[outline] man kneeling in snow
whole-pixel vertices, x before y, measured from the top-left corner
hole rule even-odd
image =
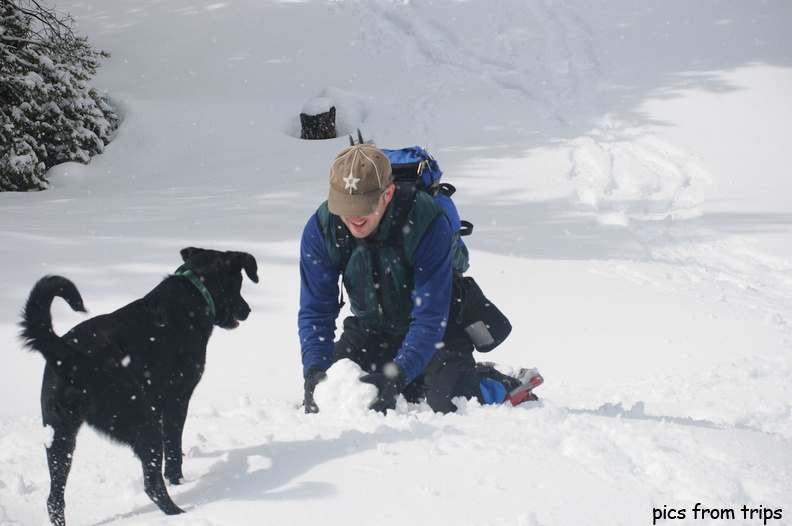
[[[454,397],[476,398],[482,403],[519,402],[536,399],[531,390],[543,381],[535,370],[522,369],[513,377],[500,373],[491,364],[474,362],[472,344],[463,330],[449,320],[452,291],[456,288],[452,261],[453,239],[451,227],[441,205],[427,193],[419,191],[410,203],[400,203],[402,187],[394,184],[390,162],[382,151],[368,144],[349,146],[341,151],[331,166],[329,197],[307,223],[302,236],[300,258],[301,290],[298,322],[304,377],[304,406],[307,414],[319,411],[314,399],[315,386],[326,377],[326,370],[337,361],[348,357],[366,372],[361,381],[374,385],[379,393],[369,407],[381,412],[394,408],[400,393],[410,401],[425,400],[434,411],[446,413],[455,411]],[[344,299],[337,283],[341,275],[353,315],[345,319],[340,339],[334,343],[336,323]],[[398,214],[407,214],[404,229],[392,228]],[[343,254],[345,243],[349,251]]]

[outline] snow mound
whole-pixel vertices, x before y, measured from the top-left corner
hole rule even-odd
[[[306,107],[315,112],[321,108],[326,107],[325,111],[329,111],[330,106],[336,106],[336,131],[338,138],[347,135],[351,135],[356,136],[357,129],[363,128],[363,126],[368,114],[365,98],[358,94],[345,90],[331,86],[326,88],[314,99],[306,103]]]
[[[317,386],[315,393],[315,400],[322,414],[344,419],[353,419],[369,413],[368,406],[373,400],[377,393],[376,388],[372,385],[360,382],[360,378],[364,373],[358,365],[350,360],[346,359],[336,362],[327,372],[327,378]]]

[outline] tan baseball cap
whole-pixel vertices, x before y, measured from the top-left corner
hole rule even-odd
[[[384,191],[392,182],[392,171],[389,159],[382,151],[366,143],[347,147],[340,152],[332,164],[330,172],[330,186],[328,204],[330,212],[336,215],[349,216],[363,216],[372,214],[377,208],[380,197]]]

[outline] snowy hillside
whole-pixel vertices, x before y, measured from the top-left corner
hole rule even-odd
[[[0,338],[4,342],[0,382],[0,525],[47,525],[48,476],[38,400],[44,359],[23,350],[17,338],[20,308],[35,281],[45,274],[62,274],[77,283],[91,315],[106,313],[144,295],[180,263],[179,250],[187,246],[248,251],[258,259],[260,283],[244,282],[243,292],[254,312],[236,331],[216,331],[209,345],[207,371],[195,394],[185,430],[185,484],[169,490],[186,514],[166,518],[144,494],[141,469],[131,452],[83,429],[66,493],[67,524],[202,526],[404,524],[556,526],[581,525],[791,525],[792,515],[792,159],[792,3],[782,0],[653,0],[303,1],[248,0],[101,2],[64,0],[57,7],[72,14],[95,46],[111,53],[93,83],[117,103],[125,119],[114,142],[88,165],[67,164],[51,170],[51,191],[0,195]],[[461,402],[458,413],[444,416],[406,403],[387,416],[368,412],[327,390],[318,415],[301,412],[302,382],[297,331],[299,237],[308,218],[326,197],[330,162],[349,140],[300,141],[299,111],[318,95],[335,100],[342,135],[360,130],[384,149],[419,144],[431,150],[458,191],[455,200],[462,216],[474,223],[471,273],[516,326],[507,343],[478,359],[539,368],[547,382],[536,391],[542,401],[513,408]],[[83,319],[58,300],[52,310],[60,333]],[[339,369],[333,381],[348,390],[348,375]]]

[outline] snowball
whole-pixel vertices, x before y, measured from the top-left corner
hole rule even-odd
[[[368,407],[377,395],[377,389],[372,385],[361,382],[360,378],[364,373],[358,365],[349,359],[344,359],[335,363],[327,372],[327,378],[317,386],[314,394],[316,403],[322,414],[328,414],[343,418],[357,417],[368,413]]]

